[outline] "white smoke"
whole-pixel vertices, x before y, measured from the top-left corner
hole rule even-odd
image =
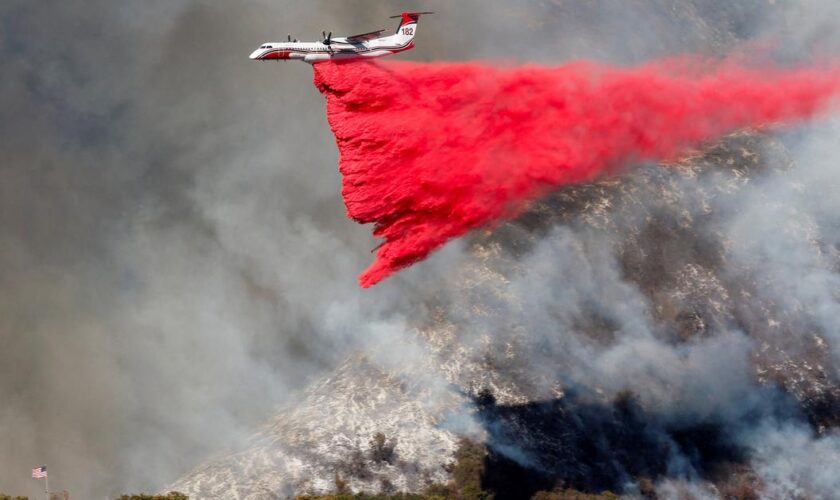
[[[736,324],[687,343],[675,343],[659,324],[647,293],[625,277],[611,238],[570,227],[553,230],[520,264],[502,298],[484,284],[471,292],[491,315],[484,317],[456,296],[453,273],[471,259],[456,245],[373,290],[359,291],[354,280],[376,242],[344,216],[335,148],[309,68],[295,65],[257,65],[246,57],[256,44],[291,34],[304,40],[326,28],[367,31],[404,6],[399,2],[281,2],[262,0],[233,5],[191,1],[52,3],[48,5],[12,0],[0,6],[0,125],[4,142],[0,167],[0,281],[0,491],[37,496],[40,488],[26,474],[35,464],[48,463],[52,485],[83,499],[160,488],[214,452],[237,445],[280,404],[293,402],[298,389],[358,351],[444,398],[450,387],[423,364],[429,347],[414,335],[413,326],[429,315],[428,302],[446,297],[463,343],[486,347],[488,336],[519,335],[534,397],[549,397],[558,381],[611,396],[630,389],[649,407],[673,419],[739,422],[745,412],[763,408],[766,392],[755,384],[750,357],[759,347]],[[438,14],[424,22],[415,59],[499,58],[557,63],[570,58],[591,57],[625,63],[692,50],[723,53],[741,38],[783,32],[794,57],[837,46],[836,6],[830,1],[772,7],[767,2],[661,2],[534,2],[527,4],[426,2]],[[836,133],[830,124],[805,131],[794,151],[796,166],[790,173],[758,182],[736,206],[725,206],[735,275],[748,269],[774,284],[760,293],[807,319],[838,356],[836,317]],[[835,438],[814,436],[798,419],[742,437],[754,454],[752,463],[772,492],[830,491],[831,477],[802,466],[837,461]],[[603,340],[582,335],[594,319],[609,326]],[[475,422],[463,413],[449,420],[471,430]],[[662,491],[677,487],[665,480]]]

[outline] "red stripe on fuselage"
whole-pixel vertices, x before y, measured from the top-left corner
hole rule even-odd
[[[290,54],[293,52],[304,57],[311,54],[328,54],[331,56],[347,56],[354,55],[360,58],[364,57],[364,53],[371,52],[387,51],[393,54],[414,48],[414,43],[411,41],[403,46],[396,46],[377,48],[370,48],[366,50],[361,50],[352,52],[345,52],[339,51],[333,52],[329,52],[325,50],[305,51],[289,50],[273,50],[259,57],[258,60],[283,60],[290,59]]]
[[[260,57],[260,59],[270,60],[283,59],[289,59],[290,51],[273,51],[267,53]]]

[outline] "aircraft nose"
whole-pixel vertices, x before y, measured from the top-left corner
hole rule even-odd
[[[258,59],[259,59],[262,52],[262,50],[261,49],[257,49],[250,54],[249,58],[253,60]]]

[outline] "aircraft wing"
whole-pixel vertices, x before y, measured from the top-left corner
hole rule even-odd
[[[346,37],[346,40],[351,43],[360,42],[368,40],[379,37],[386,29],[381,29],[376,31],[355,35]]]

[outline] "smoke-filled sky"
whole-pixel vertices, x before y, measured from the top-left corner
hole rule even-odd
[[[373,290],[359,290],[355,278],[376,244],[367,229],[347,220],[341,198],[336,148],[326,120],[323,97],[312,85],[312,69],[303,64],[259,64],[246,57],[260,43],[284,39],[287,32],[303,40],[317,38],[323,28],[341,34],[392,26],[386,17],[404,9],[405,2],[373,2],[50,1],[7,0],[0,5],[0,346],[0,492],[36,496],[42,487],[28,476],[31,467],[48,464],[52,489],[68,489],[76,498],[102,498],[129,491],[159,489],[208,456],[238,443],[281,404],[294,404],[296,390],[362,346],[367,324],[422,315],[431,282],[435,291],[446,290],[451,268],[463,257],[457,244]],[[767,40],[782,57],[830,56],[838,44],[838,8],[829,2],[694,0],[627,1],[623,2],[419,2],[411,7],[438,13],[421,21],[415,50],[397,57],[422,61],[482,59],[559,63],[575,57],[627,64],[684,52],[719,54],[738,49],[744,39]],[[819,124],[799,138],[809,175],[806,186],[827,186],[838,133]],[[790,281],[809,265],[787,266],[788,250],[756,236],[748,241],[765,249],[771,271]],[[749,211],[765,203],[760,185],[732,223],[758,232]],[[786,430],[805,454],[811,447],[830,454],[832,443],[811,443],[798,427]],[[773,447],[785,444],[767,439],[766,474],[790,474],[774,457]],[[818,286],[832,286],[836,273],[814,275]],[[827,299],[822,317],[830,328],[834,303]],[[803,288],[825,299],[824,288]],[[340,309],[341,327],[331,314]],[[814,217],[833,215],[820,208]],[[535,266],[545,254],[531,256]]]

